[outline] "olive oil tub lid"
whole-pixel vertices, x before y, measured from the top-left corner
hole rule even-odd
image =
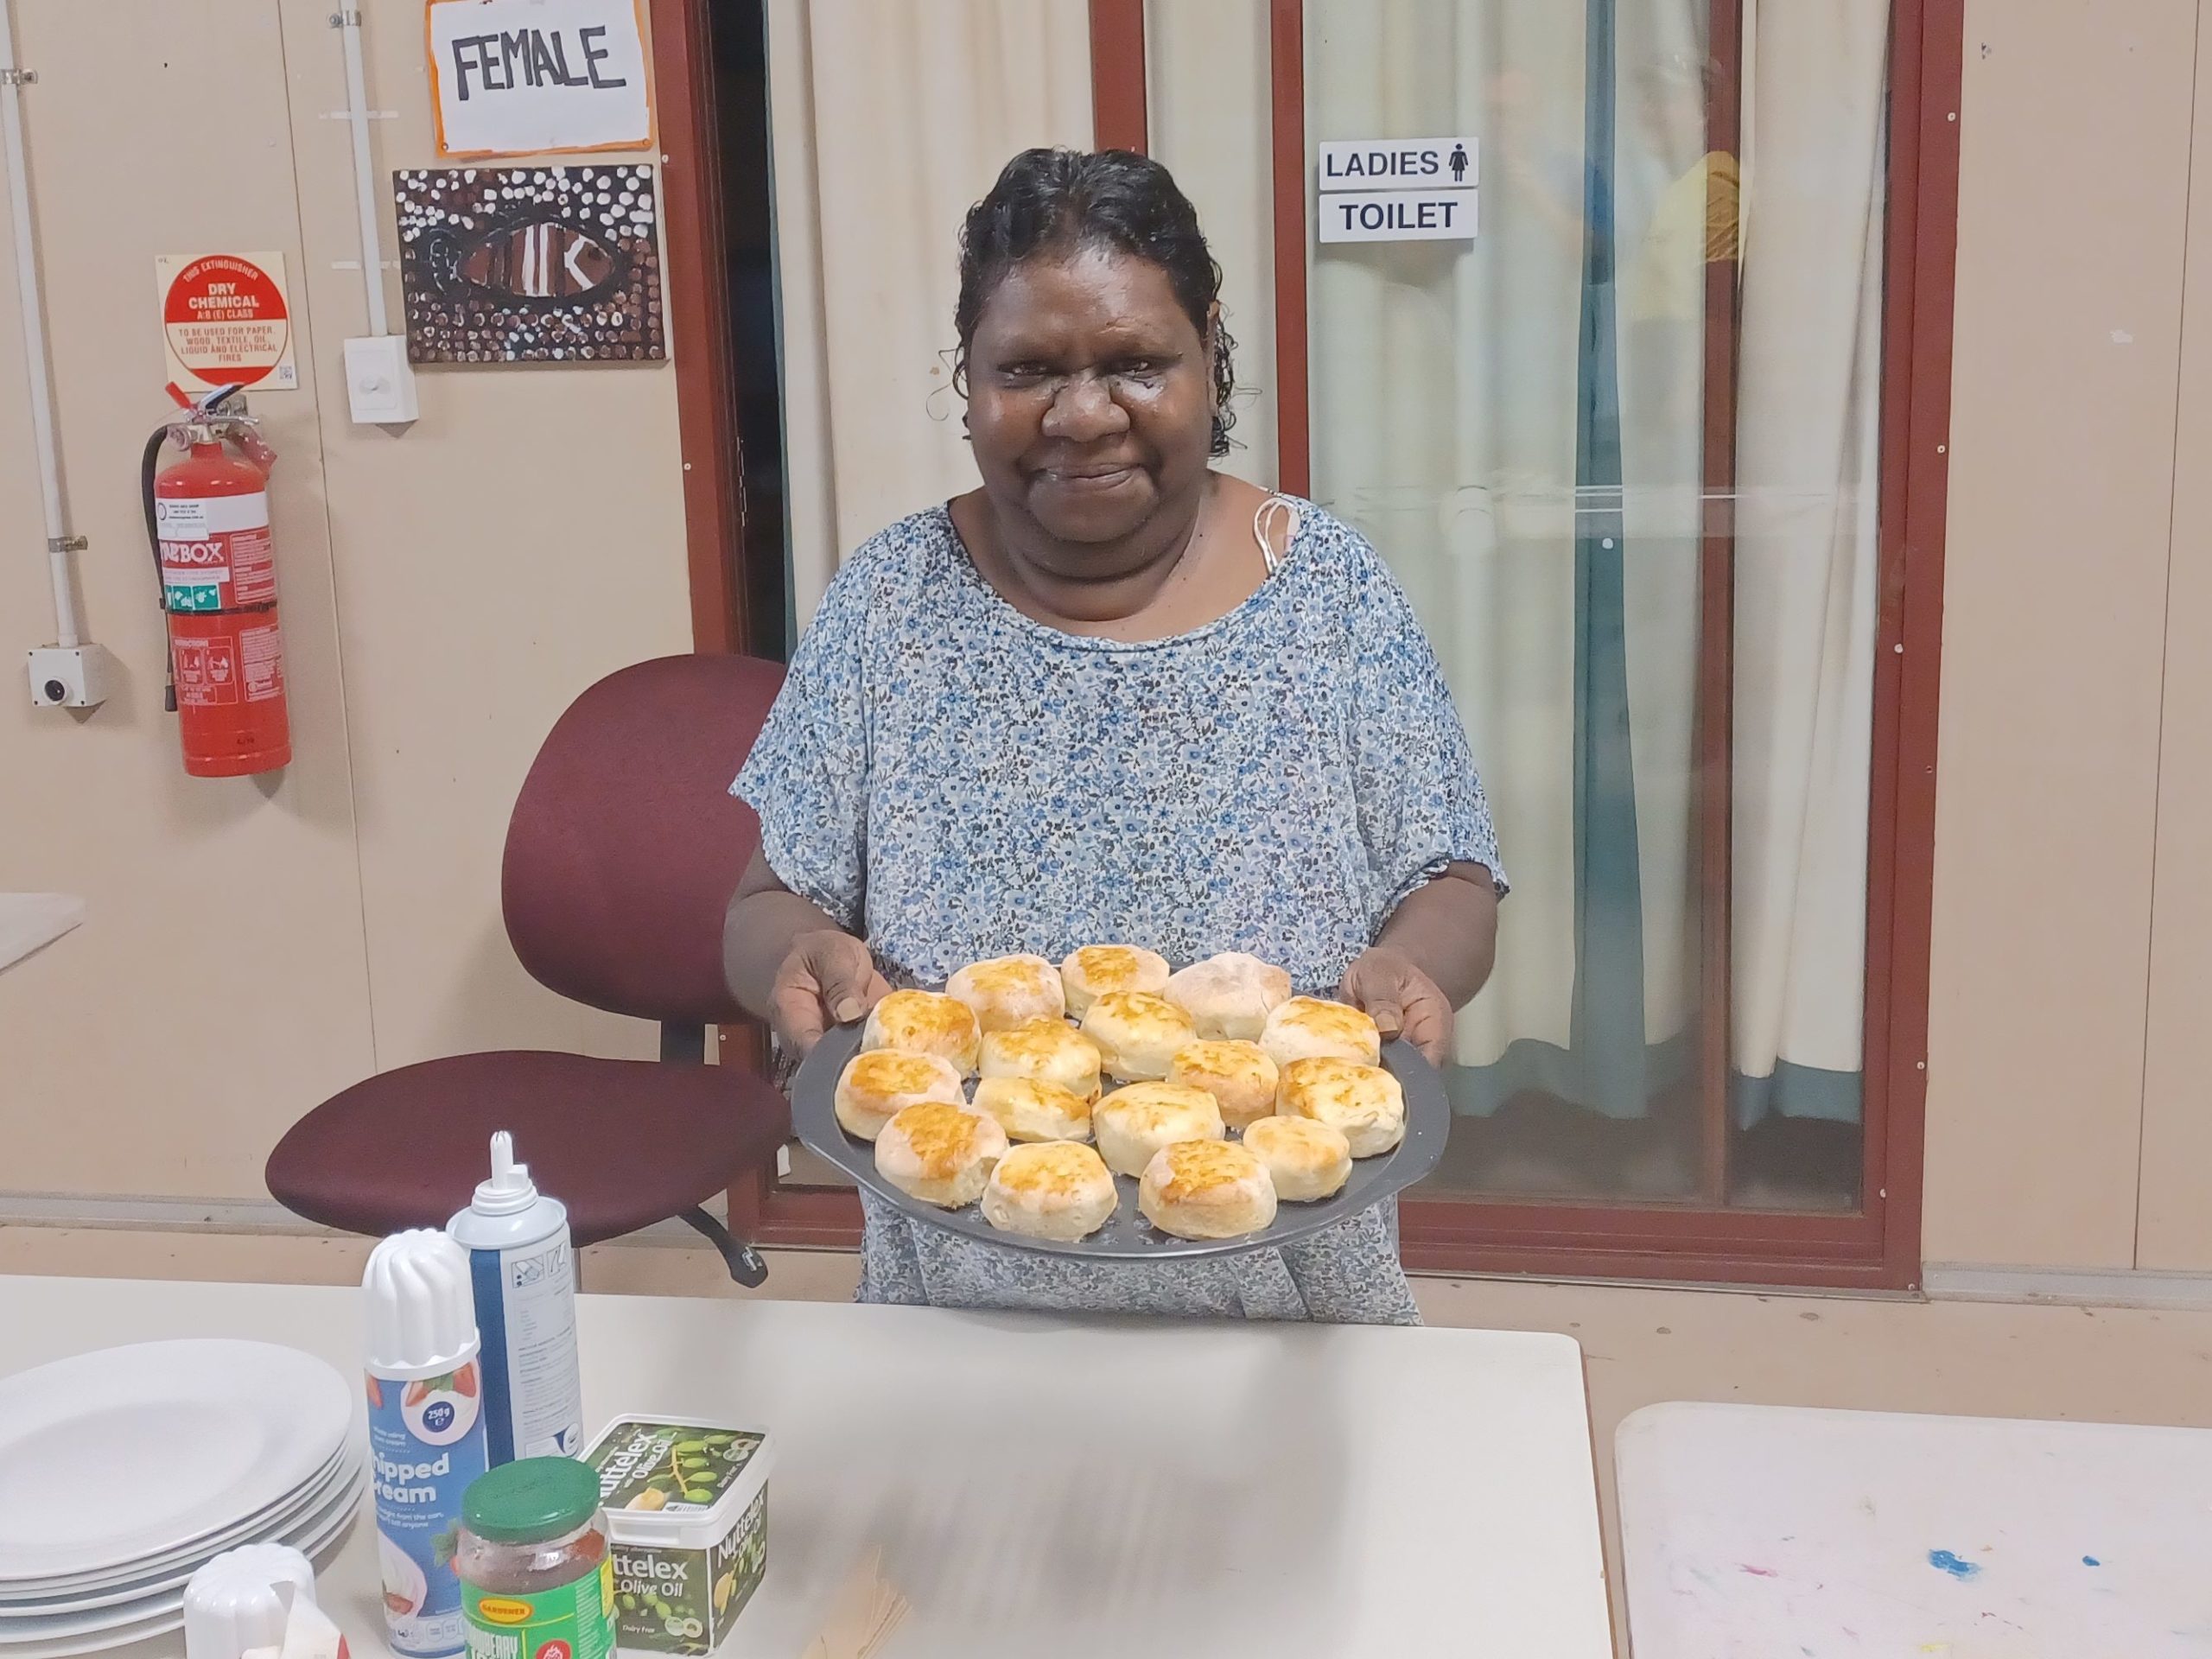
[[[616,1542],[704,1548],[719,1541],[765,1487],[772,1458],[772,1441],[765,1430],[639,1415],[614,1419],[595,1439],[582,1460],[597,1474],[601,1504],[607,1511],[610,1538]]]

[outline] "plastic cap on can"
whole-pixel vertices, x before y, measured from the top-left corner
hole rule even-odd
[[[272,1541],[249,1545],[219,1554],[201,1565],[188,1581],[183,1599],[186,1659],[238,1659],[251,1649],[282,1647],[294,1595],[315,1601],[315,1574],[308,1559],[298,1549]]]
[[[537,1457],[500,1465],[471,1483],[463,1497],[462,1520],[468,1531],[486,1541],[498,1543],[531,1543],[558,1538],[585,1525],[600,1508],[599,1475],[588,1465],[564,1457]]]
[[[530,1177],[528,1164],[515,1162],[512,1136],[509,1131],[500,1130],[493,1135],[490,1141],[491,1177],[476,1186],[470,1208],[480,1214],[496,1216],[518,1213],[537,1202],[538,1192]]]
[[[368,1370],[385,1376],[434,1376],[454,1370],[476,1354],[478,1337],[467,1254],[442,1231],[423,1228],[385,1237],[372,1251],[364,1276]]]

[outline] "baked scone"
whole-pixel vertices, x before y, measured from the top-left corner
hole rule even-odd
[[[1060,972],[1065,991],[1067,1015],[1080,1020],[1097,996],[1111,991],[1143,991],[1156,994],[1164,989],[1170,976],[1169,963],[1156,953],[1142,948],[1112,944],[1083,946],[1071,953],[1061,964]]]
[[[995,1120],[961,1105],[933,1101],[906,1108],[891,1118],[875,1141],[875,1168],[889,1182],[918,1200],[948,1209],[958,1209],[980,1198],[995,1164],[1008,1151],[1007,1136]]]
[[[1030,1077],[987,1077],[977,1084],[971,1109],[994,1118],[1014,1142],[1066,1141],[1086,1141],[1092,1138],[1091,1103],[1056,1084]]]
[[[1099,1154],[1089,1146],[1062,1141],[1014,1147],[997,1162],[984,1188],[981,1212],[993,1228],[1032,1236],[1070,1242],[1088,1236],[1111,1218],[1118,1204],[1118,1189]]]
[[[1295,997],[1280,1005],[1268,1015],[1259,1042],[1281,1067],[1303,1058],[1328,1056],[1371,1065],[1380,1062],[1380,1033],[1374,1021],[1366,1013],[1344,1004],[1311,997]]]
[[[1268,1171],[1258,1158],[1239,1144],[1213,1141],[1185,1141],[1162,1147],[1147,1164],[1139,1185],[1139,1211],[1159,1230],[1183,1238],[1211,1239],[1232,1237],[1262,1229],[1274,1222],[1278,1198]]]
[[[1006,1030],[985,1032],[980,1045],[980,1075],[983,1077],[1029,1077],[1054,1084],[1094,1103],[1102,1090],[1100,1052],[1095,1043],[1058,1018],[1037,1018]]]
[[[1102,1157],[1115,1173],[1140,1176],[1155,1154],[1163,1147],[1185,1141],[1221,1141],[1225,1128],[1216,1101],[1205,1090],[1185,1085],[1155,1082],[1135,1084],[1108,1094],[1092,1111],[1093,1129]]]
[[[962,1075],[947,1061],[936,1056],[886,1049],[861,1052],[847,1064],[835,1088],[834,1106],[838,1122],[849,1133],[873,1142],[889,1119],[906,1107],[931,1099],[958,1104],[963,1101]]]
[[[1065,1012],[1063,985],[1058,969],[1045,958],[1033,955],[1015,955],[974,963],[951,975],[945,993],[971,1008],[983,1033],[1008,1029],[1035,1019],[1059,1020]]]
[[[1244,1130],[1242,1143],[1268,1171],[1280,1199],[1290,1202],[1308,1202],[1331,1198],[1342,1189],[1352,1169],[1350,1146],[1344,1133],[1331,1124],[1308,1118],[1276,1116],[1259,1119]]]
[[[1096,997],[1084,1017],[1082,1033],[1097,1046],[1105,1074],[1122,1082],[1155,1081],[1166,1078],[1175,1054],[1196,1039],[1189,1015],[1162,996],[1146,992],[1116,991]]]
[[[1191,1014],[1198,1036],[1204,1039],[1256,1039],[1260,1035],[1271,1012],[1291,997],[1292,984],[1288,972],[1248,954],[1227,951],[1179,970],[1169,978],[1164,995]]]
[[[871,1010],[863,1030],[862,1050],[888,1049],[935,1055],[948,1061],[965,1077],[975,1073],[981,1035],[974,1013],[965,1004],[948,995],[913,988],[892,991]]]
[[[1215,1097],[1227,1127],[1235,1131],[1275,1112],[1280,1078],[1278,1065],[1254,1042],[1239,1040],[1201,1040],[1176,1052],[1166,1081],[1202,1088]]]
[[[1277,1111],[1285,1117],[1306,1118],[1332,1125],[1344,1135],[1353,1158],[1365,1158],[1389,1151],[1402,1141],[1405,1125],[1404,1094],[1397,1078],[1384,1069],[1326,1056],[1295,1060],[1282,1068]]]

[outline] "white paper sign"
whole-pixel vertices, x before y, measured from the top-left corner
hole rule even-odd
[[[434,87],[438,154],[452,158],[644,148],[652,142],[652,122],[643,35],[636,0],[430,0],[428,15],[429,67]]]
[[[1465,240],[1477,235],[1479,145],[1476,137],[1459,135],[1431,138],[1332,141],[1319,144],[1317,165],[1319,240],[1324,244],[1419,240]]]
[[[1430,192],[1409,191],[1330,194],[1319,200],[1319,240],[1323,243],[1470,239],[1477,236],[1477,190]]]
[[[1319,147],[1319,192],[1473,188],[1478,181],[1478,139],[1463,135],[1425,139],[1382,139],[1324,142]]]

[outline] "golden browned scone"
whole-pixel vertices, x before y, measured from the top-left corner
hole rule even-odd
[[[1239,1144],[1212,1141],[1185,1141],[1162,1147],[1147,1164],[1139,1185],[1139,1208],[1157,1229],[1180,1237],[1196,1239],[1228,1238],[1269,1226],[1276,1215],[1277,1196],[1268,1171],[1260,1160]]]
[[[1191,1043],[1176,1052],[1166,1080],[1204,1089],[1216,1098],[1227,1127],[1235,1131],[1275,1112],[1280,1068],[1255,1043],[1238,1039]]]
[[[1058,1018],[1039,1018],[1007,1030],[985,1032],[980,1046],[980,1071],[982,1077],[1030,1077],[1057,1084],[1094,1102],[1101,1092],[1101,1055],[1095,1043]]]
[[[1091,1135],[1091,1103],[1058,1084],[1031,1077],[987,1077],[977,1084],[972,1108],[996,1120],[1012,1141],[1089,1141]]]
[[[1113,944],[1084,945],[1071,953],[1061,964],[1060,972],[1064,986],[1068,1015],[1080,1020],[1097,996],[1112,991],[1143,991],[1157,994],[1164,989],[1170,976],[1169,963],[1156,953],[1142,948]]]
[[[1221,953],[1178,971],[1170,977],[1164,995],[1190,1014],[1199,1038],[1206,1039],[1256,1039],[1262,1033],[1270,1013],[1290,997],[1293,984],[1287,971],[1243,952]]]
[[[1188,1015],[1160,995],[1141,992],[1109,992],[1095,999],[1084,1017],[1082,1033],[1097,1046],[1106,1074],[1122,1082],[1164,1080],[1176,1052],[1194,1040],[1195,1033]]]
[[[1344,1134],[1354,1158],[1365,1158],[1389,1151],[1399,1144],[1404,1135],[1405,1110],[1402,1090],[1396,1077],[1382,1068],[1324,1056],[1293,1061],[1282,1068],[1277,1111],[1285,1117],[1306,1118],[1332,1125]]]
[[[1331,1124],[1310,1119],[1275,1116],[1260,1119],[1247,1127],[1241,1143],[1268,1168],[1281,1200],[1305,1203],[1330,1198],[1342,1189],[1351,1170],[1351,1156],[1346,1135]]]
[[[995,1121],[963,1106],[941,1102],[927,1102],[904,1109],[886,1123],[875,1143],[875,1166],[887,1180],[917,1200],[949,1209],[960,1208],[980,1198],[994,1165],[1009,1148],[1006,1135]]]
[[[947,994],[967,1005],[976,1014],[981,1031],[986,1034],[1011,1028],[1038,1018],[1060,1019],[1065,1012],[1063,986],[1058,969],[1043,957],[1033,955],[1017,955],[977,963],[954,972],[947,985]]]
[[[1102,1155],[1114,1173],[1138,1177],[1160,1147],[1184,1141],[1223,1139],[1225,1128],[1216,1101],[1208,1092],[1190,1086],[1156,1082],[1135,1084],[1108,1094],[1092,1111],[1093,1130]]]
[[[935,1055],[948,1061],[965,1077],[976,1071],[981,1035],[974,1013],[964,1004],[949,995],[906,988],[889,993],[869,1014],[863,1032],[862,1050],[888,1049]]]
[[[1374,1020],[1364,1012],[1344,1004],[1317,998],[1297,997],[1281,1004],[1270,1014],[1259,1039],[1262,1046],[1281,1067],[1303,1058],[1327,1056],[1368,1065],[1380,1062],[1380,1035]]]
[[[848,1132],[863,1140],[874,1141],[890,1118],[904,1108],[928,1099],[960,1103],[963,1099],[961,1074],[947,1061],[936,1056],[886,1049],[861,1052],[847,1064],[836,1084],[833,1103],[838,1122]]]
[[[1071,1242],[1088,1236],[1112,1217],[1119,1199],[1114,1179],[1094,1148],[1069,1141],[1052,1141],[1014,1147],[996,1163],[982,1197],[982,1213],[989,1224],[1000,1230],[1041,1238]]]

